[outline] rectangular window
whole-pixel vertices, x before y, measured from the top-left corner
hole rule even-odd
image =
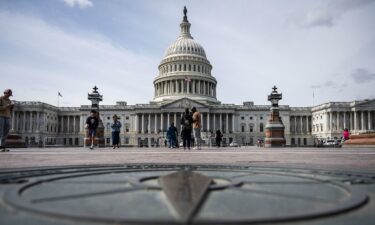
[[[242,115],[241,120],[244,120],[244,117]]]
[[[241,126],[241,132],[245,132],[245,126]]]

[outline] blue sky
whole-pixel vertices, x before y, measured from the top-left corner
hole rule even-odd
[[[158,74],[157,67],[163,57],[165,49],[178,37],[183,5],[187,6],[192,35],[205,49],[208,58],[213,66],[212,73],[218,81],[217,97],[221,102],[239,104],[245,101],[253,101],[257,104],[269,104],[266,100],[272,86],[277,84],[284,97],[281,103],[293,106],[309,106],[313,104],[312,93],[315,89],[315,104],[331,101],[350,101],[360,99],[375,98],[375,0],[338,0],[334,1],[318,0],[259,1],[243,0],[220,1],[206,0],[166,0],[162,1],[146,0],[110,0],[39,0],[0,1],[0,89],[13,88],[15,100],[40,101],[57,105],[57,90],[63,94],[60,106],[77,106],[88,103],[87,94],[95,84],[104,97],[104,104],[113,104],[117,101],[126,101],[130,104],[146,103],[153,99],[153,80]]]

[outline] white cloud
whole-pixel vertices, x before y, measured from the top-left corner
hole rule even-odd
[[[56,104],[57,90],[63,94],[64,100],[74,105],[88,104],[87,94],[94,85],[98,85],[100,93],[104,95],[104,104],[112,104],[121,99],[133,104],[143,102],[143,99],[152,99],[153,95],[152,80],[155,77],[155,73],[159,59],[155,60],[152,56],[135,54],[127,49],[117,45],[113,45],[109,39],[97,33],[78,35],[63,30],[47,23],[41,19],[2,12],[0,16],[0,32],[4,35],[0,36],[0,42],[14,47],[14,57],[6,57],[6,53],[0,56],[0,74],[2,74],[0,88],[6,85],[14,90],[15,100],[29,100],[46,102],[52,104]]]
[[[351,75],[355,82],[360,84],[375,81],[375,73],[372,73],[367,70],[368,69],[361,68],[357,68],[356,71],[355,69]]]
[[[92,7],[93,5],[92,1],[88,0],[63,0],[68,6],[73,8],[74,7],[76,6],[82,9],[85,8]]]
[[[324,5],[320,7],[313,9],[303,13],[297,13],[290,15],[287,19],[288,22],[298,26],[299,27],[307,28],[316,27],[331,27],[337,24],[340,19],[344,14],[348,12],[356,9],[363,6],[374,2],[374,0],[342,0],[340,1],[329,1]]]

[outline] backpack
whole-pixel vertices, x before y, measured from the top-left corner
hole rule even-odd
[[[183,123],[183,127],[186,129],[191,129],[192,125],[191,127],[191,117],[190,119],[189,115],[185,115]]]

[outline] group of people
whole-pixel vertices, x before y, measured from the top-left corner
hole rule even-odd
[[[91,151],[94,147],[94,142],[97,131],[97,129],[99,125],[99,119],[98,112],[94,110],[91,110],[90,116],[86,119],[86,128],[88,131],[90,146]],[[113,117],[113,121],[111,125],[112,133],[112,145],[113,149],[118,148],[120,148],[120,132],[122,125],[120,121],[118,120],[118,116],[115,114]]]
[[[181,132],[181,137],[183,142],[183,146],[184,150],[190,150],[193,142],[195,145],[194,149],[201,150],[201,114],[197,111],[196,107],[192,107],[191,112],[187,107],[181,118],[180,123],[182,127]],[[174,148],[178,147],[178,131],[173,121],[167,131],[167,137],[169,145],[169,148]],[[193,138],[191,137],[193,133]]]

